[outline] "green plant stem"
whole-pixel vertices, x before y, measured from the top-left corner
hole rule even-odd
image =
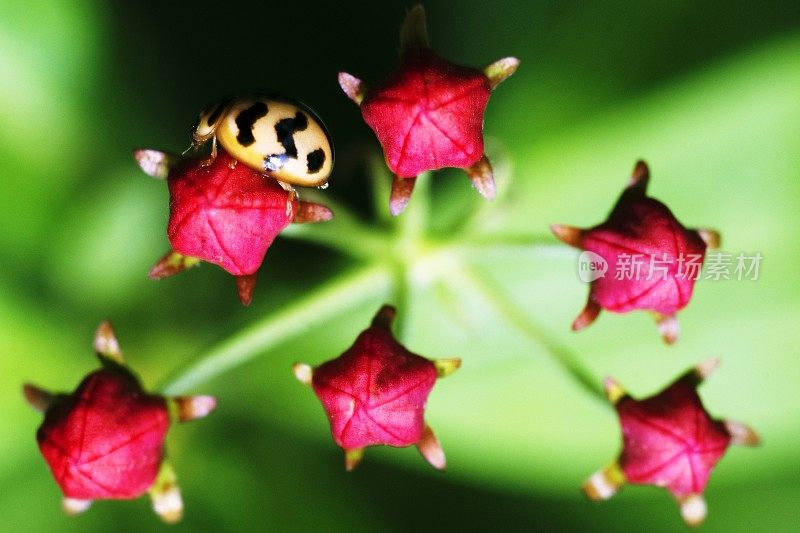
[[[281,237],[286,237],[324,245],[354,258],[371,262],[377,257],[385,256],[389,245],[388,235],[367,227],[361,222],[344,206],[325,198],[319,202],[329,207],[334,213],[334,218],[330,221],[314,224],[291,224],[281,232]]]
[[[185,393],[200,384],[242,365],[255,358],[266,353],[269,349],[368,299],[388,292],[392,274],[390,265],[379,263],[338,278],[317,289],[307,297],[247,327],[193,360],[158,388],[166,395],[172,395]]]
[[[412,310],[412,304],[413,292],[409,281],[410,271],[422,252],[425,245],[426,231],[430,209],[430,197],[431,193],[430,184],[431,172],[426,172],[418,176],[413,194],[405,211],[393,219],[395,227],[395,241],[392,248],[391,258],[393,263],[393,281],[392,292],[393,304],[397,307],[398,311],[394,326],[395,336],[402,341],[407,338],[408,317]]]
[[[522,247],[527,248],[533,247],[542,248],[556,248],[568,250],[563,244],[550,234],[543,234],[523,233],[495,233],[487,234],[465,235],[453,245],[454,248],[458,247],[478,249],[489,249]]]
[[[393,269],[391,295],[391,303],[397,310],[397,315],[394,321],[394,333],[396,338],[402,342],[407,339],[407,334],[408,316],[411,311],[410,304],[411,289],[409,285],[407,264],[396,263]]]
[[[505,295],[501,289],[495,287],[463,265],[453,271],[453,276],[447,279],[453,283],[457,283],[461,290],[474,290],[479,296],[490,304],[518,330],[525,336],[542,346],[553,359],[572,376],[579,385],[593,396],[602,400],[604,404],[608,403],[599,381],[592,374],[569,349],[563,346],[527,315],[518,305]]]
[[[370,181],[373,207],[376,219],[383,224],[388,225],[392,223],[392,216],[389,210],[389,202],[391,191],[391,185],[393,177],[384,160],[379,154],[374,154],[369,157],[368,166],[368,170]]]
[[[404,212],[399,215],[395,218],[397,225],[397,232],[401,240],[409,240],[415,243],[420,241],[424,237],[430,213],[431,205],[431,172],[424,172],[417,177],[415,186],[407,207]]]

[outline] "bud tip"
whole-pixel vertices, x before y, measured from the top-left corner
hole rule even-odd
[[[582,248],[584,234],[584,230],[567,225],[559,224],[551,224],[549,227],[554,236],[567,245],[577,248]]]
[[[618,465],[614,464],[593,474],[582,486],[582,490],[588,499],[595,501],[606,500],[614,496],[625,482],[624,475]]]
[[[352,101],[358,105],[360,105],[365,96],[364,85],[360,79],[346,72],[339,72],[338,77],[338,81],[340,86],[343,91]]]
[[[615,404],[626,395],[624,388],[614,378],[610,377],[604,377],[603,383],[604,391],[608,400],[613,404]]]
[[[676,316],[674,314],[670,315],[666,315],[656,314],[656,321],[659,332],[661,335],[663,340],[666,344],[671,345],[675,343],[679,337],[680,329],[679,323]]]
[[[170,485],[163,490],[157,493],[153,493],[152,498],[152,504],[154,512],[165,522],[171,524],[180,521],[183,515],[183,503],[180,491],[177,485]]]
[[[200,395],[196,396],[188,396],[176,397],[172,399],[177,407],[178,421],[185,422],[205,417],[209,414],[214,411],[217,405],[217,401],[214,396],[206,395]]]
[[[445,359],[437,359],[432,361],[436,369],[438,378],[442,378],[446,377],[450,375],[460,368],[462,361],[460,358],[449,358]]]
[[[708,378],[719,366],[721,362],[720,358],[714,357],[715,358],[710,358],[698,364],[695,369],[696,374],[700,380],[704,380]]]
[[[446,458],[440,443],[430,427],[426,424],[424,427],[422,435],[416,445],[421,454],[429,464],[438,470],[444,470],[446,466]]]
[[[682,517],[688,526],[698,526],[705,520],[707,513],[707,506],[702,494],[692,494],[680,500],[680,508]]]
[[[416,177],[406,178],[402,178],[398,176],[394,176],[391,189],[390,204],[390,211],[393,216],[397,216],[403,212],[407,206],[414,188],[416,181]]]
[[[293,372],[297,380],[303,384],[310,386],[312,385],[313,373],[313,369],[310,365],[302,363],[297,363],[293,365]]]
[[[478,161],[471,166],[465,169],[470,180],[473,186],[485,199],[490,200],[494,199],[496,195],[496,184],[493,175],[493,170],[489,160],[484,154]]]
[[[98,327],[96,331],[93,346],[96,353],[102,357],[113,361],[121,365],[125,364],[124,358],[114,331],[110,321],[103,321]]]
[[[64,497],[62,501],[62,508],[66,514],[71,515],[76,515],[84,512],[89,509],[92,503],[92,500],[86,500]]]
[[[344,450],[345,458],[345,467],[347,472],[353,471],[360,463],[363,458],[364,452],[364,448],[356,448],[354,449],[348,449]]]
[[[134,151],[134,157],[142,170],[150,176],[159,179],[165,179],[169,176],[170,167],[174,162],[176,158],[173,154],[151,149],[140,149]]]
[[[759,435],[752,428],[745,424],[734,421],[728,420],[724,422],[727,431],[731,436],[731,444],[735,445],[752,446],[757,446],[761,444],[761,441]]]

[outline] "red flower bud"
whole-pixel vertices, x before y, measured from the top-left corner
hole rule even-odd
[[[32,385],[25,385],[24,394],[31,404],[45,413],[44,420],[36,435],[39,447],[65,497],[64,506],[68,512],[82,512],[96,499],[132,499],[150,491],[155,509],[165,521],[176,521],[181,517],[182,505],[174,474],[164,459],[164,440],[170,423],[170,408],[174,409],[179,420],[184,421],[204,416],[214,409],[217,401],[211,396],[168,398],[146,393],[133,373],[126,367],[110,324],[102,323],[96,334],[95,348],[103,363],[103,368],[90,373],[72,394],[51,394]]]
[[[161,463],[163,442],[169,425],[166,402],[162,397],[146,394],[130,374],[112,369],[102,369],[89,374],[71,395],[60,398],[46,412],[44,421],[37,434],[40,449],[66,497],[78,499],[123,498],[136,498],[148,490],[154,482]]]
[[[361,333],[352,346],[339,357],[313,369],[309,365],[298,364],[293,368],[300,381],[312,386],[328,416],[334,441],[345,450],[346,469],[351,470],[360,462],[365,446],[388,445],[398,447],[416,445],[429,463],[436,468],[443,469],[445,465],[444,453],[432,430],[424,423],[424,411],[427,398],[437,377],[443,377],[455,371],[460,366],[460,358],[432,361],[410,352],[395,340],[390,329],[395,313],[394,307],[384,306],[376,315],[370,328]]]
[[[241,300],[245,305],[250,302],[258,270],[269,247],[277,235],[291,222],[311,222],[330,219],[333,215],[326,207],[317,204],[296,201],[293,193],[283,189],[276,180],[237,162],[220,147],[214,160],[196,158],[180,160],[168,154],[151,150],[141,150],[134,153],[141,167],[150,175],[167,179],[170,193],[170,214],[167,232],[173,251],[164,256],[150,271],[150,278],[157,279],[170,276],[202,261],[217,264],[236,277]]]
[[[452,63],[441,58],[428,47],[424,10],[417,6],[409,12],[401,31],[401,61],[396,71],[374,88],[368,88],[357,78],[343,71],[339,76],[339,83],[346,94],[360,106],[364,120],[374,131],[383,148],[387,164],[395,175],[390,206],[393,214],[397,215],[404,209],[413,188],[413,179],[422,172],[449,167],[465,169],[479,192],[489,200],[496,194],[491,165],[484,154],[483,137],[483,117],[491,90],[515,71],[520,62],[515,58],[504,58],[481,70]]]
[[[754,431],[741,423],[713,419],[705,409],[695,389],[717,366],[718,360],[710,360],[689,371],[657,395],[641,400],[634,399],[627,395],[620,385],[610,378],[605,381],[606,394],[617,410],[622,430],[623,448],[617,462],[592,476],[582,488],[590,499],[608,499],[627,481],[632,484],[646,484],[664,487],[672,493],[680,504],[683,517],[689,525],[698,525],[706,516],[706,506],[702,496],[711,472],[730,444],[755,445],[760,441]]]
[[[236,161],[221,149],[209,166],[189,165],[168,179],[170,198],[170,214],[167,232],[173,250],[185,256],[192,256],[218,265],[235,276],[253,275],[260,266],[268,248],[281,230],[287,226],[293,217],[297,202],[273,179],[266,179],[263,175]]]
[[[590,277],[591,285],[587,305],[573,323],[572,329],[577,331],[591,324],[603,308],[619,314],[635,310],[647,310],[654,313],[662,336],[668,344],[677,340],[678,330],[676,312],[686,306],[691,298],[695,281],[699,275],[707,246],[714,247],[719,246],[719,235],[713,230],[687,230],[661,202],[645,195],[650,173],[644,161],[638,161],[632,179],[605,222],[590,229],[580,229],[562,225],[550,226],[553,233],[566,244],[588,251],[587,261],[598,261],[603,264],[595,276]]]

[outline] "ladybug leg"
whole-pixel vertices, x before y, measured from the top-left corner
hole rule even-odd
[[[216,158],[217,154],[217,140],[215,135],[211,140],[211,151],[209,157],[205,158],[199,162],[200,167],[204,167],[212,164]],[[193,144],[196,146],[195,151],[197,151],[201,145],[208,141],[201,141],[203,142]]]
[[[297,197],[297,193],[295,189],[292,184],[280,180],[276,180],[279,185],[280,185],[282,189],[290,193],[291,200],[293,200]]]
[[[293,202],[298,198],[298,194],[294,187],[289,183],[280,180],[276,180],[283,190],[287,191],[289,193],[287,197],[286,208],[286,212],[287,216],[291,217],[293,206]]]

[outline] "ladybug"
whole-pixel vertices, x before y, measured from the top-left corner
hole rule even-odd
[[[333,147],[329,133],[315,113],[303,104],[289,97],[278,95],[264,95],[227,99],[200,112],[197,124],[192,131],[193,146],[196,151],[208,141],[213,141],[209,163],[216,157],[216,145],[217,141],[236,160],[256,170],[275,178],[286,190],[292,190],[291,185],[325,187],[333,165]]]

